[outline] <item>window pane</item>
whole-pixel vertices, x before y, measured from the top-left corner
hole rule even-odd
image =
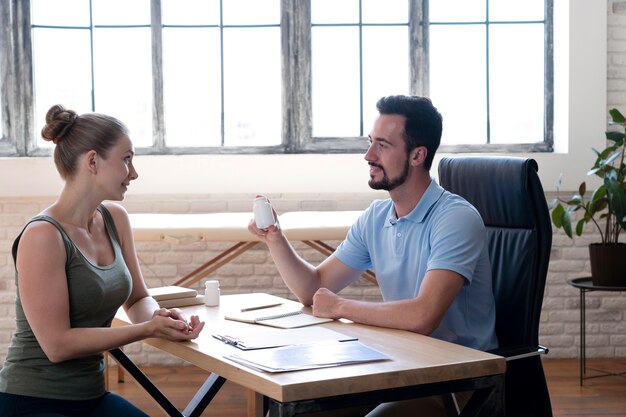
[[[362,19],[363,23],[408,23],[408,0],[387,0],[383,1],[377,0],[362,0]]]
[[[544,74],[543,25],[526,24],[524,25],[492,25],[490,33],[490,105],[491,143],[530,143],[543,141],[544,101]]]
[[[150,28],[136,28],[118,29],[96,29],[94,35],[95,111],[108,114],[120,119],[128,126],[133,143],[136,147],[152,145],[152,88],[150,34]]]
[[[359,79],[359,36],[357,27],[312,27],[312,120],[314,137],[338,137],[342,136],[353,137],[360,135],[360,102]]]
[[[224,30],[224,76],[225,102],[224,106],[225,128],[225,146],[237,145],[276,145],[281,143],[282,110],[281,101],[280,27],[269,28],[237,28]]]
[[[89,2],[86,0],[58,0],[54,1],[46,0],[31,0],[31,24],[36,25],[63,26],[89,26]]]
[[[311,20],[313,24],[342,23],[359,23],[359,5],[358,0],[311,0]]]
[[[363,82],[364,134],[367,135],[377,114],[375,103],[383,96],[395,94],[409,94],[408,33],[408,29],[405,25],[400,27],[363,27]]]
[[[544,0],[526,0],[522,1],[516,0],[489,0],[489,17],[491,21],[520,21],[529,20],[540,21],[544,19]]]
[[[470,22],[485,21],[486,17],[486,0],[436,0],[429,2],[429,18],[431,22]]]
[[[459,144],[479,144],[486,143],[487,137],[486,126],[486,80],[485,31],[484,26],[462,25],[464,26],[431,26],[430,39],[430,94],[434,104],[443,116],[443,129],[442,144],[450,145]]]
[[[221,117],[220,36],[218,28],[165,28],[163,32],[163,43],[164,89],[166,146],[221,146]]]
[[[40,133],[45,123],[45,116],[51,105],[60,104],[80,114],[91,111],[91,77],[90,54],[90,39],[88,30],[74,30],[35,28],[33,32],[33,54],[34,63],[33,67],[35,83],[35,134],[37,141],[37,146],[52,147],[52,143],[42,140]],[[62,54],[62,65],[60,65],[58,51],[59,45],[71,45],[72,53]]]
[[[161,0],[162,14],[162,23],[168,25],[219,25],[220,21],[220,17],[219,0]]]
[[[150,9],[150,0],[92,0],[93,8],[93,19],[94,25],[150,25],[151,18]]]
[[[224,25],[255,25],[280,24],[280,0],[228,0],[222,2]]]

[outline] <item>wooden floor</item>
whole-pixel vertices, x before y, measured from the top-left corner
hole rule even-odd
[[[599,378],[585,379],[582,388],[579,384],[579,360],[546,359],[544,364],[553,410],[554,417],[578,416],[591,417],[626,417],[626,377],[612,376]],[[152,367],[142,369],[179,409],[183,410],[195,391],[207,377],[207,373],[194,367]],[[246,391],[238,386],[227,382],[202,416],[239,417],[246,417]],[[117,372],[111,372],[110,390],[123,396],[153,417],[167,416],[154,401],[128,375],[125,383],[117,383],[116,378]],[[613,372],[626,372],[626,359],[615,360],[588,360],[588,367],[609,370]],[[587,370],[587,377],[598,373]]]

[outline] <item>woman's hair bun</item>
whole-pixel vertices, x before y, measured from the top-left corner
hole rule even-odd
[[[62,141],[78,117],[77,113],[72,110],[67,109],[61,105],[58,104],[51,107],[46,114],[46,124],[42,129],[41,133],[44,140],[51,141],[55,144],[57,144]]]

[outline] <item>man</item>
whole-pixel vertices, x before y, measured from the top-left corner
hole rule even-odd
[[[379,115],[369,136],[370,146],[364,157],[370,167],[370,188],[388,190],[390,199],[374,201],[351,228],[346,238],[332,254],[316,268],[299,257],[277,224],[262,230],[252,220],[248,229],[267,244],[281,276],[289,288],[304,305],[312,305],[313,315],[334,318],[346,318],[359,323],[411,331],[482,350],[498,347],[495,332],[495,309],[484,225],[478,212],[465,200],[442,189],[430,176],[430,168],[441,138],[442,117],[428,98],[411,96],[390,96],[381,98],[377,104]],[[383,302],[366,302],[339,297],[337,293],[359,277],[368,267],[375,270]],[[441,415],[440,411],[427,412],[422,403],[401,402],[384,404],[373,411],[372,415],[403,415],[403,406],[410,415]],[[443,407],[436,398],[435,410]]]

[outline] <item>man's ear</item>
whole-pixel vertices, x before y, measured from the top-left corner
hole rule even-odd
[[[421,165],[423,164],[428,152],[426,147],[425,146],[421,146],[412,150],[410,156],[410,161],[411,165],[416,166]]]

